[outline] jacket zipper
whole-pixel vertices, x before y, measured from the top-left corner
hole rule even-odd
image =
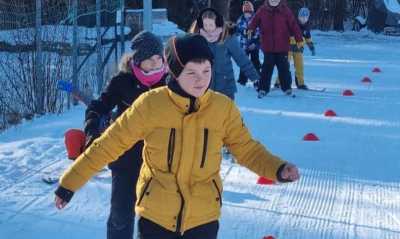
[[[175,141],[176,129],[174,128],[172,128],[170,132],[168,148],[167,157],[168,171],[171,172],[172,170],[173,156],[174,158]]]
[[[137,205],[141,205],[140,204],[149,186],[151,181],[152,181],[152,176],[146,184],[145,184],[143,192],[142,192],[138,201]]]
[[[201,163],[200,168],[204,168],[205,161],[206,159],[208,143],[208,135],[209,131],[206,127],[204,130],[203,150],[202,155],[202,159]]]
[[[185,203],[184,198],[180,190],[178,190],[179,196],[180,194],[181,202],[181,206],[177,217],[176,226],[176,233],[180,233],[181,228],[182,224],[183,211]]]
[[[222,207],[222,200],[221,193],[217,184],[215,180],[213,179],[212,181],[218,193],[218,198],[219,196],[218,200],[219,198],[220,207]]]

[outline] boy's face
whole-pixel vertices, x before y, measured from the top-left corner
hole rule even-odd
[[[163,60],[161,56],[159,55],[153,55],[153,56],[141,62],[139,67],[145,72],[149,72],[153,71],[158,70],[163,66]]]
[[[278,6],[281,1],[282,0],[267,0],[270,6],[274,7]]]
[[[208,18],[204,18],[203,21],[203,29],[207,32],[212,32],[216,30],[216,23],[214,19]]]
[[[188,62],[185,66],[182,72],[177,79],[176,79],[183,90],[190,95],[196,97],[196,98],[202,96],[208,88],[211,80],[212,69],[209,61],[205,59],[205,61],[201,63],[193,62]]]

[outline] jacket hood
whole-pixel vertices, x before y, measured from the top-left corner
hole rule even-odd
[[[133,55],[130,53],[128,54],[123,55],[121,60],[120,61],[118,68],[118,73],[124,73],[133,75],[131,68],[129,64],[129,62],[133,59]]]

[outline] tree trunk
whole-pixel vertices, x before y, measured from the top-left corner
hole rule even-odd
[[[228,0],[212,0],[211,3],[211,7],[217,10],[224,18],[225,19],[230,19],[228,18],[229,12],[229,5],[230,1]]]
[[[343,24],[346,13],[346,0],[336,0],[335,3],[334,18],[333,23],[333,27],[335,31],[338,31],[343,32],[344,30],[344,24]]]
[[[385,25],[387,14],[382,8],[380,1],[374,0],[370,0],[369,4],[368,5],[368,10],[367,27],[372,31],[378,33],[378,32],[382,32]]]

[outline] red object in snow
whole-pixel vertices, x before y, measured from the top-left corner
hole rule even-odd
[[[372,83],[372,81],[369,77],[365,77],[362,79],[362,83]]]
[[[343,92],[343,96],[353,96],[354,94],[352,90],[346,89],[348,90],[344,90]]]
[[[74,160],[83,152],[85,144],[85,140],[86,138],[85,134],[82,130],[78,129],[71,129],[65,132],[65,144],[67,152],[68,158],[72,160]]]
[[[334,117],[338,115],[334,112],[336,111],[330,110],[328,110],[323,114],[327,117]]]
[[[275,239],[275,237],[271,236],[264,236],[263,239]]]
[[[271,185],[275,184],[275,181],[261,176],[261,177],[258,178],[257,183],[257,184],[264,185]]]
[[[381,73],[382,72],[380,68],[378,67],[374,67],[372,71],[374,73]]]
[[[313,133],[309,133],[307,134],[303,137],[304,142],[305,141],[319,141],[319,138]]]

